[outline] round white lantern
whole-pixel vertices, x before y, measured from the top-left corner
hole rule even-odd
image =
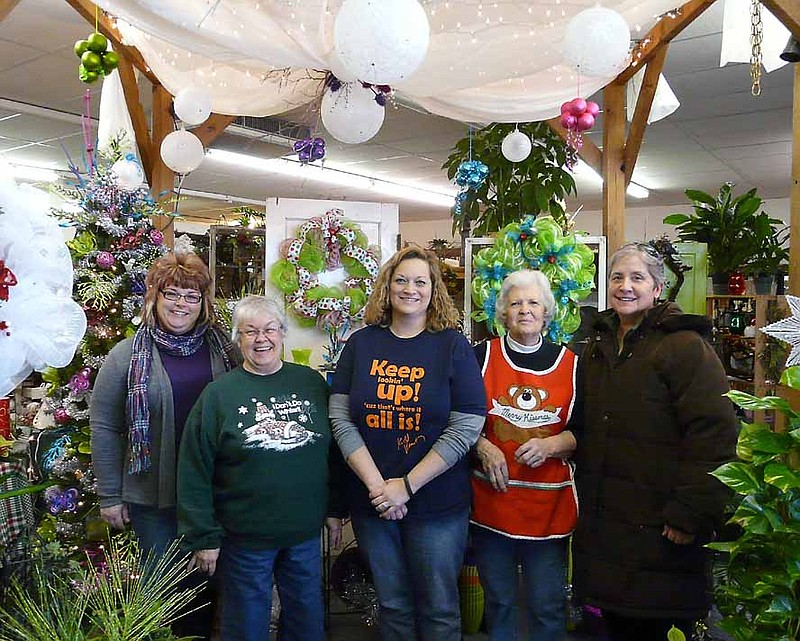
[[[530,155],[532,147],[532,143],[529,137],[524,133],[518,130],[509,133],[503,140],[501,146],[501,152],[506,159],[512,162],[520,162],[526,159]]]
[[[344,83],[353,82],[357,80],[357,77],[340,61],[335,52],[332,52],[328,58],[328,67],[332,74],[339,80]]]
[[[571,19],[566,29],[563,52],[565,59],[583,75],[595,77],[610,77],[619,73],[626,66],[630,45],[630,30],[624,18],[614,10],[601,7],[593,7],[582,11]]]
[[[160,149],[160,154],[166,166],[176,173],[181,174],[189,173],[198,167],[204,158],[204,148],[199,138],[193,133],[180,129],[167,135],[162,142]]]
[[[321,102],[320,113],[322,122],[325,128],[333,137],[342,142],[350,144],[356,144],[365,142],[377,134],[383,123],[386,110],[375,101],[375,95],[371,89],[362,87],[360,83],[342,84],[338,91],[326,90]]]
[[[211,112],[211,99],[208,93],[203,89],[191,87],[180,91],[175,98],[174,103],[174,111],[178,118],[184,123],[189,126],[194,126],[199,125],[207,120]]]
[[[111,168],[111,173],[115,176],[117,185],[121,189],[128,191],[132,191],[141,186],[145,179],[144,173],[140,164],[134,159],[130,159],[126,157],[119,160],[114,163]]]
[[[344,0],[336,17],[334,25],[334,42],[336,56],[352,75],[364,82],[390,85],[406,79],[414,73],[423,61],[427,53],[430,34],[430,28],[425,11],[417,0]]]

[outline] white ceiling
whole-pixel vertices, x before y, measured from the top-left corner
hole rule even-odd
[[[749,65],[737,64],[719,68],[723,0],[719,0],[672,43],[663,72],[682,105],[679,110],[665,120],[649,125],[633,179],[652,191],[647,201],[629,200],[628,205],[674,205],[685,202],[684,189],[698,188],[714,192],[724,180],[737,183],[742,190],[757,187],[762,198],[788,198],[791,183],[792,99],[793,70],[791,64],[762,77],[763,95],[751,97]],[[9,162],[67,169],[67,154],[81,167],[84,147],[80,121],[86,87],[91,88],[93,114],[97,114],[100,84],[86,86],[77,79],[77,59],[71,50],[75,41],[87,36],[93,29],[63,0],[22,0],[0,25],[0,151]],[[353,171],[442,191],[454,190],[440,167],[455,142],[467,133],[467,125],[400,106],[387,109],[386,121],[380,133],[369,143],[353,146],[341,144],[326,135],[328,159]],[[262,202],[267,196],[362,200],[387,200],[373,194],[224,165],[207,160],[184,181],[183,188]],[[214,146],[267,157],[288,153],[288,148],[226,133]],[[215,220],[233,203],[191,197],[179,204],[182,214]],[[400,221],[448,219],[449,210],[400,200]],[[587,210],[600,209],[601,187],[584,180],[578,180],[578,198],[569,202],[571,209],[583,204]],[[603,117],[589,136],[600,145]],[[313,125],[313,114],[293,112],[292,117]],[[146,104],[149,88],[146,82],[141,85]]]

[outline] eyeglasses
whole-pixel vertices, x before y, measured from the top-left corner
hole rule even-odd
[[[160,290],[160,292],[165,299],[169,301],[176,302],[182,298],[188,304],[194,305],[199,304],[202,300],[202,295],[198,293],[192,293],[182,294],[173,290]]]
[[[283,330],[281,326],[272,326],[260,329],[251,328],[240,332],[249,340],[256,340],[262,333],[265,338],[272,339]]]

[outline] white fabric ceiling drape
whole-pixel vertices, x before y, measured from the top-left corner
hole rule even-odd
[[[127,44],[137,47],[167,90],[174,94],[189,86],[206,87],[212,98],[213,110],[218,113],[260,116],[277,114],[312,101],[321,92],[322,71],[329,69],[333,50],[333,24],[340,0],[102,0],[98,4],[118,19],[118,26]],[[432,29],[427,59],[413,76],[395,87],[399,99],[416,104],[435,114],[467,122],[515,122],[540,120],[558,115],[560,104],[578,95],[589,96],[613,78],[581,78],[564,62],[562,51],[564,33],[569,20],[580,11],[596,4],[595,0],[560,0],[525,2],[506,0],[430,0],[423,2]],[[677,0],[604,0],[601,5],[618,11],[628,22],[634,38],[644,36],[661,14],[675,7]]]

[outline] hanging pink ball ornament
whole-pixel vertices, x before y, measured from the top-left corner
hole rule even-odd
[[[576,117],[576,118],[582,115],[586,111],[587,105],[587,101],[579,97],[575,97],[570,103],[570,113]]]
[[[576,117],[570,113],[562,113],[560,122],[563,127],[568,130],[574,129],[576,122]]]
[[[595,118],[599,113],[599,106],[594,101],[587,101],[583,98],[577,97],[570,101],[562,104],[560,122],[567,131],[566,142],[569,150],[567,164],[571,168],[577,163],[577,154],[583,144],[583,132],[592,128],[595,123]]]
[[[590,129],[594,126],[595,120],[594,116],[587,112],[583,112],[577,119],[576,126],[580,131],[586,131]]]

